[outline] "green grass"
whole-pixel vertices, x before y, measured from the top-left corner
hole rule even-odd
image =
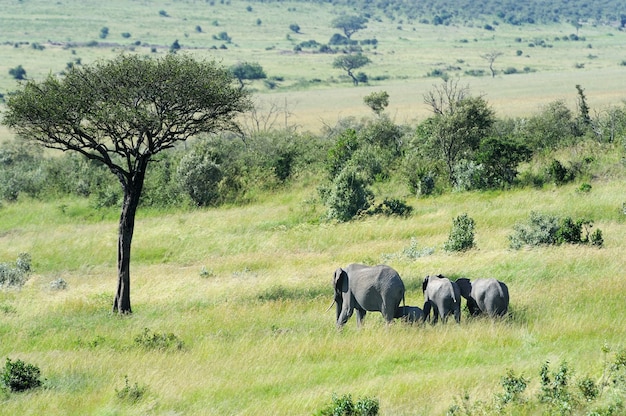
[[[300,201],[314,196],[314,189],[297,188],[248,206],[173,213],[144,212],[138,220],[133,248],[132,283],[133,317],[119,318],[110,313],[115,284],[115,218],[74,222],[52,203],[25,201],[2,207],[0,261],[14,261],[17,252],[26,251],[33,255],[34,274],[21,291],[0,291],[0,357],[18,358],[41,367],[45,388],[19,395],[10,394],[2,404],[2,413],[93,414],[166,414],[174,412],[193,414],[311,414],[328,403],[333,393],[380,399],[382,414],[442,414],[465,391],[474,399],[489,400],[500,388],[500,379],[509,368],[537,382],[541,363],[567,361],[577,374],[599,377],[602,365],[601,348],[605,343],[616,349],[623,347],[626,331],[623,303],[624,284],[621,260],[626,232],[625,219],[618,209],[623,201],[621,180],[594,182],[590,194],[576,193],[577,185],[500,192],[448,194],[440,197],[408,200],[416,209],[407,219],[375,218],[343,224],[310,223],[298,217]],[[464,317],[460,326],[411,327],[398,324],[386,329],[380,314],[370,313],[360,331],[353,318],[342,332],[335,331],[333,311],[325,312],[332,300],[330,281],[334,268],[352,262],[380,263],[384,255],[408,248],[412,236],[423,246],[435,247],[434,254],[413,261],[398,256],[388,263],[399,271],[407,286],[407,304],[422,305],[420,281],[428,273],[473,277],[494,276],[509,284],[512,316],[502,323]],[[515,222],[525,220],[531,208],[539,211],[592,216],[605,235],[605,248],[570,246],[509,250],[507,237]],[[463,254],[449,254],[442,249],[454,217],[466,211],[476,221],[476,249]],[[153,333],[172,333],[185,344],[182,351],[144,349],[133,340],[147,328]],[[146,392],[135,404],[119,399],[115,391],[124,388],[125,378]],[[13,212],[47,212],[45,222],[31,216],[15,225],[3,214]],[[69,282],[67,291],[51,291],[49,282],[60,277]],[[202,268],[212,271],[203,277]]]

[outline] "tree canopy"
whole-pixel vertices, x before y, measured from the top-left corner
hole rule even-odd
[[[337,57],[333,62],[333,67],[335,68],[342,69],[347,72],[348,76],[352,79],[355,86],[359,84],[359,80],[353,72],[353,70],[360,68],[370,63],[371,61],[368,57],[360,53],[356,54],[345,54]]]
[[[342,30],[349,40],[354,33],[367,27],[364,23],[368,23],[368,19],[364,17],[352,15],[342,15],[332,20],[332,27]]]
[[[248,93],[234,85],[231,73],[214,62],[199,61],[185,55],[169,54],[160,59],[144,58],[133,55],[121,55],[115,59],[84,66],[73,66],[61,79],[50,74],[43,82],[29,81],[7,99],[7,110],[3,122],[25,140],[31,140],[47,148],[77,152],[89,159],[103,163],[118,178],[123,190],[123,204],[120,219],[118,249],[118,286],[113,308],[116,313],[131,313],[130,296],[130,252],[135,216],[142,190],[148,163],[156,154],[200,133],[239,129],[234,118],[250,107]]]

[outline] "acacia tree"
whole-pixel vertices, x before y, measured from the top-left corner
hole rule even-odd
[[[499,57],[503,55],[503,53],[499,51],[492,51],[481,55],[481,58],[486,60],[489,64],[489,68],[491,72],[492,76],[492,78],[495,77],[496,71],[495,73],[494,64],[495,60]]]
[[[73,66],[62,79],[51,75],[40,83],[31,80],[9,97],[3,123],[14,130],[22,139],[34,141],[47,148],[77,152],[89,159],[101,162],[119,179],[123,190],[123,201],[119,224],[117,265],[118,283],[112,311],[121,314],[131,313],[130,290],[130,259],[135,217],[143,187],[148,164],[155,155],[199,133],[237,129],[235,117],[250,107],[248,94],[236,86],[229,71],[220,67],[214,62],[198,61],[185,55],[169,54],[161,59],[144,58],[132,55],[121,55],[115,59],[89,65]]]
[[[368,22],[368,19],[364,17],[351,15],[343,15],[336,18],[332,21],[332,27],[342,30],[347,38],[350,39],[352,34],[353,34],[359,30],[364,29],[368,26],[364,24]]]
[[[360,68],[370,63],[371,61],[368,57],[360,53],[356,54],[347,54],[339,56],[333,61],[333,67],[335,68],[342,69],[347,72],[348,76],[352,78],[354,85],[357,86],[359,82],[358,78],[354,75],[353,70]]]
[[[486,101],[481,97],[470,97],[464,92],[460,96],[456,93],[444,98],[435,98],[435,102],[439,104],[444,103],[443,110],[435,111],[435,115],[427,119],[420,125],[419,134],[424,136],[426,146],[432,155],[444,163],[450,184],[455,185],[456,181],[455,174],[455,167],[460,160],[471,156],[479,147],[482,139],[487,137],[495,121],[495,114]],[[430,102],[437,94],[425,95],[425,101]],[[455,100],[449,97],[461,96],[462,98]],[[450,88],[444,90],[450,92]]]

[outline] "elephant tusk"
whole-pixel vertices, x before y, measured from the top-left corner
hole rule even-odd
[[[325,313],[329,311],[336,302],[334,301],[333,301],[326,311],[325,312]]]

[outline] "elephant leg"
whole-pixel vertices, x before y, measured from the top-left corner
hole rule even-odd
[[[460,322],[460,317],[461,319],[460,312],[460,307],[456,307],[454,311],[454,315],[456,323],[459,324]]]
[[[423,309],[423,321],[425,322],[430,320],[430,314],[431,306],[430,301],[426,301],[424,304]]]
[[[439,319],[440,311],[439,313],[439,308],[435,305],[433,305],[433,324],[437,324]]]
[[[342,327],[348,320],[352,315],[353,313],[353,309],[343,309],[337,321],[337,325],[338,327]]]
[[[359,327],[363,324],[362,323],[367,311],[364,309],[357,308],[357,324]]]

